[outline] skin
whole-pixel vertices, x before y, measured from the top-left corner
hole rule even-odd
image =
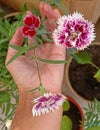
[[[29,57],[34,55],[33,51],[29,51],[24,55],[19,57],[13,62],[7,66],[6,66],[8,70],[12,76],[18,88],[19,92],[19,101],[17,109],[14,118],[13,122],[11,126],[11,130],[40,130],[41,127],[41,130],[60,130],[61,119],[62,115],[62,107],[59,108],[59,109],[44,115],[42,115],[38,117],[33,117],[32,114],[32,105],[33,107],[32,99],[41,95],[40,92],[34,93],[30,93],[26,91],[37,87],[39,84],[39,79],[36,67],[34,60],[29,61]],[[61,93],[63,79],[64,71],[64,64],[47,64],[42,62],[38,62],[39,70],[43,86],[44,86],[47,92],[60,93]],[[66,53],[65,48],[55,46],[54,43],[44,43],[42,46],[36,49],[36,55],[39,57],[53,60],[63,60],[65,59],[65,55]],[[41,2],[39,6],[40,11],[42,17],[46,16],[48,20],[44,23],[48,25],[49,31],[53,31],[55,29],[56,25],[56,21],[57,21],[60,16],[60,14],[58,10],[57,9],[53,10],[50,5],[47,4],[43,2]],[[11,44],[14,44],[20,46],[22,45],[24,39],[21,32],[21,28],[19,27],[10,41]],[[18,52],[9,46],[6,60],[6,64],[10,59],[14,55]],[[28,39],[28,44],[33,44],[34,40],[35,39]],[[29,10],[26,15],[31,13]],[[55,24],[53,24],[51,23],[55,23]]]

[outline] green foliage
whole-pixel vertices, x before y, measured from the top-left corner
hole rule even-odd
[[[70,108],[70,104],[68,100],[66,100],[63,104],[63,111],[68,111]]]
[[[70,118],[69,117],[64,115],[62,118],[61,129],[62,130],[72,130],[72,122]]]
[[[94,78],[96,78],[100,83],[100,69],[99,69],[94,76]]]
[[[10,74],[7,70],[5,64],[5,60],[7,53],[8,45],[9,41],[13,35],[17,27],[21,25],[22,23],[22,19],[24,14],[22,13],[21,13],[16,16],[14,16],[10,18],[5,19],[1,18],[0,19],[0,116],[2,113],[3,117],[0,117],[0,124],[2,123],[3,125],[2,130],[6,129],[5,126],[5,121],[8,119],[12,119],[15,112],[16,106],[18,102],[18,95],[17,88]]]
[[[92,127],[87,129],[85,130],[100,130],[100,127]]]
[[[92,102],[88,104],[88,108],[84,108],[86,112],[85,115],[84,126],[84,130],[92,130],[92,127],[96,127],[94,128],[99,127],[100,127],[100,101],[99,101],[96,99],[95,98],[93,104]]]
[[[37,57],[38,60],[46,63],[53,64],[63,64],[68,62],[68,60],[49,60]]]
[[[93,63],[92,60],[92,55],[90,53],[83,51],[79,51],[81,52],[73,53],[69,54],[80,64],[90,64],[91,65],[97,69],[97,73],[94,75],[94,79],[95,77],[100,83],[100,68]]]
[[[90,53],[84,52],[80,51],[82,52],[75,53],[70,55],[79,63],[82,64],[91,64],[92,60],[92,57]]]

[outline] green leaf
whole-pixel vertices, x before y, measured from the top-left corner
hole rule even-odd
[[[68,60],[52,60],[44,59],[37,57],[37,58],[39,61],[51,64],[63,64],[68,63]]]
[[[62,118],[61,129],[62,130],[72,130],[72,122],[70,118],[69,117],[64,115]]]
[[[99,69],[94,76],[94,78],[99,79],[100,81],[100,69]]]
[[[9,102],[10,95],[7,91],[5,92],[1,92],[0,90],[0,104],[5,102]]]
[[[68,10],[66,6],[61,4],[59,0],[59,2],[57,1],[55,1],[55,6],[56,6],[61,10],[65,13],[64,14],[68,15]]]
[[[40,89],[38,88],[40,87],[37,87],[35,88],[27,91],[30,92],[35,92]]]
[[[23,47],[15,45],[10,43],[9,46],[18,51],[22,50],[23,48]]]
[[[26,52],[26,51],[36,48],[38,45],[33,46],[31,45],[29,46],[25,47],[27,46],[24,47],[11,58],[6,65],[9,65],[11,63],[17,58]],[[12,46],[15,48],[15,46],[11,45]],[[17,46],[16,49],[18,49]]]
[[[52,34],[52,32],[48,32],[45,30],[37,30],[37,34]]]
[[[9,102],[6,103],[6,111],[5,115],[7,115],[10,111],[11,104],[10,103],[10,99]]]
[[[63,104],[63,111],[68,111],[70,107],[70,104],[68,100],[66,100]]]
[[[92,127],[85,129],[88,130],[100,130],[100,126],[96,127]]]
[[[9,30],[9,36],[12,37],[15,32],[17,27],[18,27],[18,23],[20,22],[16,21],[14,22],[13,23],[10,27]]]
[[[0,44],[7,42],[11,39],[8,37],[9,38],[5,38],[0,40]]]
[[[4,35],[6,37],[10,36],[9,35],[8,30],[7,32],[7,28],[6,30],[1,24],[0,27],[0,33]]]
[[[27,3],[24,3],[24,6],[22,7],[22,11],[25,12],[27,11]]]
[[[11,26],[8,20],[6,18],[4,21],[4,25],[7,30],[9,30],[10,26]]]
[[[79,53],[71,54],[71,55],[78,63],[83,64],[91,64],[92,62],[92,57],[90,53],[84,52],[77,52]]]

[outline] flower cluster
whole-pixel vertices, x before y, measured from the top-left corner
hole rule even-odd
[[[94,25],[86,20],[85,20],[81,14],[76,12],[71,15],[65,16],[60,17],[60,18],[57,23],[58,23],[58,25],[56,29],[54,30],[53,34],[52,34],[55,45],[59,45],[64,46],[68,49],[69,48],[76,48],[77,50],[81,50],[85,48],[91,44],[91,43],[95,38],[94,29]],[[62,105],[66,98],[63,95],[59,94],[46,93],[46,91],[44,95],[37,98],[33,101],[34,103],[34,105],[32,111],[33,116],[38,116],[42,114],[48,113],[49,111],[53,111],[56,109],[58,109],[60,105]],[[22,30],[23,36],[30,38],[32,38],[36,33],[36,29],[39,27],[40,23],[40,19],[36,16],[32,14],[26,16],[23,21],[24,25],[23,24]]]
[[[59,94],[48,93],[45,93],[44,95],[37,98],[33,101],[35,105],[34,105],[32,110],[33,116],[38,116],[42,114],[49,113],[47,112],[52,111],[53,113],[54,110],[59,108],[59,106],[61,106],[65,100],[67,98],[63,95]]]
[[[54,30],[53,34],[53,38],[56,45],[59,45],[64,46],[68,49],[69,48],[76,48],[78,50],[82,50],[91,44],[91,43],[95,38],[94,29],[94,25],[90,22],[89,22],[83,18],[83,16],[79,13],[76,12],[71,15],[66,16],[62,16],[58,21],[58,25],[57,29]]]
[[[36,33],[36,28],[38,28],[40,24],[40,20],[39,17],[36,16],[32,14],[31,15],[27,15],[24,19],[23,21],[24,25],[22,28],[23,37],[24,36],[28,36],[26,37],[32,38]]]

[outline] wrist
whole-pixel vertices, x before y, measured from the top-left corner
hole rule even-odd
[[[21,97],[22,100],[22,98],[25,99],[30,99],[31,100],[38,97],[42,95],[41,91],[39,90],[38,90],[35,92],[29,91],[33,89],[27,90],[23,89],[19,89],[19,101]],[[57,89],[60,88],[59,86],[56,90],[56,88],[50,89],[46,89],[47,94],[48,93],[52,92],[50,93],[56,93],[59,94],[57,93],[61,94],[62,93],[61,89]]]

